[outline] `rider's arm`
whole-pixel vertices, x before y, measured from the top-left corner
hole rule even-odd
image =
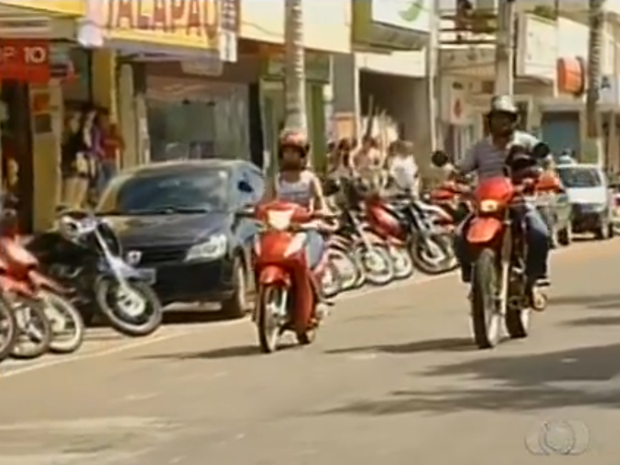
[[[275,181],[273,178],[269,178],[265,184],[265,189],[260,203],[266,203],[271,201],[275,199],[276,195]]]
[[[478,157],[479,145],[475,144],[467,151],[463,159],[462,159],[455,164],[455,169],[453,173],[456,174],[466,175],[475,171],[478,167]]]
[[[312,174],[311,186],[313,195],[313,206],[315,211],[325,213],[329,213],[329,208],[327,204],[323,189],[320,181],[316,175]]]

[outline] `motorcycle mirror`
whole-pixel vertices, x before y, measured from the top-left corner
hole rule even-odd
[[[547,157],[551,154],[551,150],[549,146],[542,142],[540,142],[534,146],[532,150],[532,155],[535,159],[540,160],[541,160]]]

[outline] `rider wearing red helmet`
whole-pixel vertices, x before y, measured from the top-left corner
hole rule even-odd
[[[274,180],[268,187],[265,194],[265,201],[276,199],[299,204],[316,212],[320,212],[329,217],[329,212],[321,184],[317,176],[307,168],[307,161],[310,151],[310,145],[304,132],[299,130],[284,130],[280,137],[278,151],[279,171]],[[325,242],[319,232],[311,230],[307,236],[307,253],[309,266],[314,267],[319,263],[324,251]]]

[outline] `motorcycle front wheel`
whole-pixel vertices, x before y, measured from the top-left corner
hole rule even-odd
[[[340,273],[338,269],[333,263],[329,262],[326,266],[326,268],[321,279],[321,284],[323,295],[327,298],[333,298],[341,292],[342,288],[342,279]]]
[[[95,285],[95,296],[99,309],[113,328],[125,335],[132,337],[140,337],[150,335],[161,326],[163,318],[163,308],[153,289],[148,284],[139,281],[129,280],[125,286],[120,285],[115,279],[106,277],[99,279]]]
[[[357,259],[362,265],[366,276],[366,281],[372,285],[381,286],[387,285],[395,279],[395,273],[393,263],[390,254],[385,246],[373,245],[368,249],[365,244],[361,244],[356,247],[354,252]]]
[[[329,252],[329,260],[337,270],[341,281],[341,290],[346,291],[356,289],[364,285],[365,280],[364,271],[356,259],[351,254],[339,249],[331,249]]]
[[[416,268],[428,275],[436,275],[443,274],[458,268],[458,263],[455,257],[453,246],[453,237],[449,234],[442,234],[431,237],[427,241],[417,238],[411,243],[411,256]]]
[[[3,297],[0,297],[0,362],[8,358],[17,340],[18,332],[17,324],[14,313],[9,303],[5,301]]]
[[[288,294],[287,290],[280,286],[266,286],[259,289],[255,316],[260,348],[263,353],[271,353],[277,351],[279,338],[282,332],[287,316],[287,302]]]
[[[474,264],[471,286],[471,316],[475,342],[479,349],[493,348],[499,343],[501,334],[502,318],[501,314],[498,310],[497,295],[501,280],[495,251],[489,248],[481,250]]]
[[[390,256],[393,263],[395,279],[402,280],[409,278],[414,272],[414,264],[411,256],[406,247],[400,246],[391,246],[389,249]]]
[[[52,340],[49,348],[50,352],[60,354],[68,354],[77,351],[81,346],[83,342],[85,334],[85,325],[81,315],[77,309],[69,300],[64,297],[49,291],[41,291],[39,295],[45,307],[45,313],[51,324],[52,330]]]

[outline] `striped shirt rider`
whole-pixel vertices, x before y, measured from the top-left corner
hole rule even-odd
[[[500,176],[504,176],[504,170],[505,162],[509,152],[510,147],[514,145],[519,145],[531,150],[539,141],[536,137],[528,133],[516,130],[511,140],[505,149],[502,149],[493,144],[491,138],[486,138],[478,142],[472,146],[463,159],[458,162],[456,167],[458,172],[465,174],[476,172],[478,180],[487,179]]]

